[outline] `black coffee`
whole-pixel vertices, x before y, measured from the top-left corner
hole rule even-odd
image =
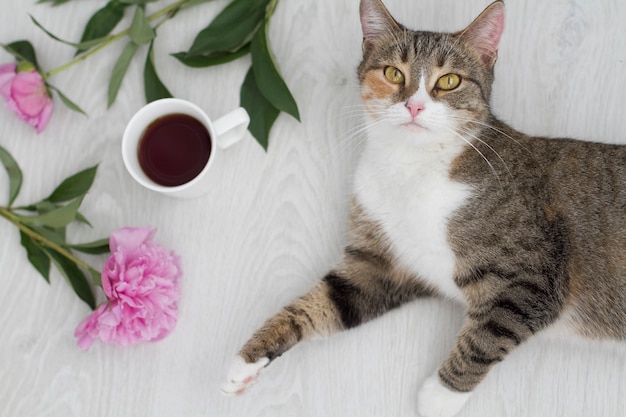
[[[177,186],[187,183],[198,175],[208,162],[211,151],[211,138],[205,126],[199,121],[193,117],[185,114],[171,114],[159,118],[154,121],[145,129],[139,142],[138,151],[138,157],[141,168],[149,178],[158,184],[165,186]]]

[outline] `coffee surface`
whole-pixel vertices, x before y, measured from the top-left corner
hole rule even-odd
[[[149,178],[158,184],[165,186],[178,186],[189,182],[199,174],[208,162],[211,152],[211,139],[207,129],[202,123],[193,117],[185,114],[169,114],[161,117],[152,122],[144,131],[140,140],[138,150],[138,157],[141,168]]]

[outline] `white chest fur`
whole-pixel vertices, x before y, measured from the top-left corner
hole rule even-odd
[[[464,150],[464,145],[458,138],[452,141],[418,147],[401,139],[389,139],[391,135],[378,135],[369,139],[358,167],[355,180],[355,195],[366,212],[381,225],[391,242],[394,252],[402,266],[412,271],[446,296],[461,301],[463,296],[453,279],[456,260],[447,240],[447,226],[450,215],[457,209],[461,207],[471,194],[469,186],[449,180],[449,165]]]

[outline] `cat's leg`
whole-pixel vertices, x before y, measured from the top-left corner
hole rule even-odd
[[[512,350],[537,332],[556,320],[561,309],[561,302],[551,297],[541,285],[528,281],[518,281],[510,284],[492,300],[475,305],[469,304],[467,315],[454,347],[437,372],[426,380],[418,394],[418,410],[422,417],[450,417],[455,415],[463,406],[476,386],[482,381],[492,366],[503,360]]]
[[[327,274],[320,283],[304,295],[285,307],[264,324],[241,349],[227,375],[227,381],[222,387],[222,391],[227,394],[239,394],[253,384],[262,368],[299,342],[315,337],[326,336],[339,331],[357,326],[382,314],[387,311],[419,296],[429,294],[428,290],[419,282],[412,277],[394,269],[393,263],[384,253],[373,251],[371,246],[351,246],[347,247],[340,265]]]

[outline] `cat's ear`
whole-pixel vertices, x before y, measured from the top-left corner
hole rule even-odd
[[[500,40],[504,29],[505,13],[504,3],[501,1],[496,1],[489,6],[465,29],[459,33],[459,36],[480,53],[482,61],[489,66],[493,66],[497,58],[497,53]]]
[[[392,16],[380,0],[361,0],[360,5],[360,18],[362,26],[363,36],[363,50],[366,51],[370,49],[383,37],[400,29],[399,25]]]

